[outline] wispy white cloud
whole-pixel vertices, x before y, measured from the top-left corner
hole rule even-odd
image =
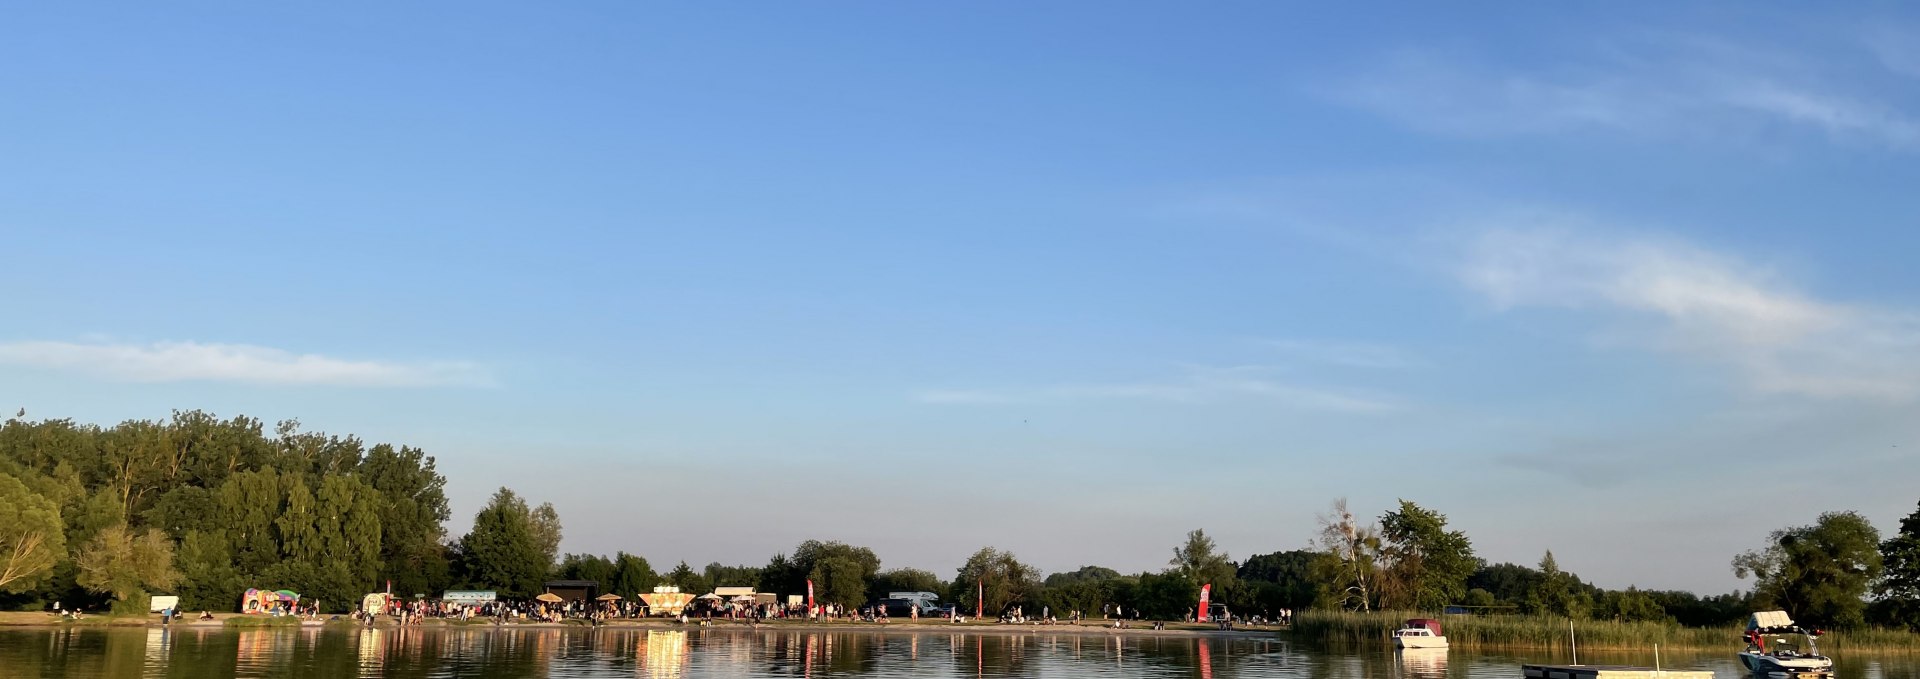
[[[1240,366],[1228,368],[1193,368],[1182,378],[1161,382],[1067,385],[979,389],[929,389],[913,393],[915,400],[928,403],[978,405],[1043,405],[1108,400],[1138,400],[1177,403],[1208,403],[1232,400],[1258,399],[1289,407],[1342,412],[1378,412],[1397,408],[1391,400],[1379,396],[1288,384],[1272,378],[1273,368],[1262,366]]]
[[[1866,42],[1885,69],[1909,77],[1920,78],[1920,27],[1908,25],[1881,24],[1866,29]]]
[[[1708,39],[1669,36],[1612,43],[1571,59],[1516,67],[1495,67],[1435,51],[1401,51],[1326,88],[1332,98],[1431,133],[1477,137],[1604,131],[1658,138],[1725,139],[1731,135],[1756,136],[1778,127],[1816,130],[1836,140],[1920,151],[1920,120],[1880,100],[1856,78],[1847,83],[1833,76],[1834,72],[1859,73],[1852,65],[1830,65],[1818,58],[1797,59]],[[1880,53],[1883,66],[1899,71],[1920,62],[1906,45],[1890,39]]]
[[[1631,80],[1588,74],[1531,74],[1499,71],[1435,53],[1402,50],[1363,72],[1345,77],[1328,92],[1336,99],[1427,132],[1479,137],[1545,133],[1592,127],[1623,128],[1645,126],[1666,115],[1671,105],[1633,105],[1631,93],[1638,87]]]
[[[1786,122],[1816,127],[1834,137],[1874,140],[1902,149],[1920,148],[1920,121],[1884,105],[1765,80],[1757,80],[1729,88],[1721,94],[1723,103],[1774,116]]]
[[[1904,401],[1920,396],[1920,317],[1910,311],[1825,300],[1799,290],[1769,268],[1683,242],[1653,238],[1605,237],[1587,229],[1565,226],[1491,229],[1478,236],[1459,273],[1462,281],[1500,308],[1555,307],[1613,311],[1637,320],[1650,347],[1732,367],[1756,392],[1822,397],[1858,397]],[[1553,222],[1554,217],[1535,217],[1532,223]]]
[[[478,365],[462,362],[423,362],[413,363],[346,359],[251,345],[189,342],[162,342],[147,344],[114,343],[105,341],[68,342],[60,341],[20,341],[0,343],[0,363],[70,371],[105,379],[135,382],[215,381],[258,384],[366,387],[486,386],[492,380]]]
[[[1399,368],[1411,366],[1415,363],[1406,351],[1398,347],[1384,344],[1360,342],[1296,339],[1262,340],[1263,345],[1278,351],[1282,355],[1301,361],[1364,368]]]

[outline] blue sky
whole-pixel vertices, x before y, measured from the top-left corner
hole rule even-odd
[[[1601,585],[1732,590],[1731,556],[1824,510],[1859,509],[1886,529],[1915,506],[1920,394],[1920,230],[1920,18],[1895,3],[1838,8],[1744,3],[1662,6],[1289,6],[1272,3],[824,4],[15,5],[0,37],[0,276],[10,311],[0,323],[0,398],[30,415],[109,423],[192,407],[426,447],[449,475],[457,535],[492,488],[507,484],[562,511],[568,551],[636,551],[658,562],[758,562],[809,537],[872,545],[889,565],[949,571],[982,544],[1011,550],[1044,569],[1160,567],[1185,530],[1204,526],[1234,556],[1305,546],[1331,499],[1375,515],[1403,496],[1447,513],[1491,561],[1537,562],[1542,549]]]

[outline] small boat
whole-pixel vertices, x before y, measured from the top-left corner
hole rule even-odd
[[[1753,673],[1770,677],[1831,677],[1833,664],[1830,658],[1820,654],[1815,642],[1821,630],[1808,630],[1796,625],[1785,611],[1764,611],[1755,613],[1751,616],[1745,635],[1748,645],[1738,656],[1743,665]],[[1773,637],[1772,648],[1768,649],[1769,637]]]
[[[1409,619],[1402,628],[1392,632],[1396,648],[1405,649],[1444,649],[1448,647],[1448,642],[1443,634],[1440,622],[1433,619]]]

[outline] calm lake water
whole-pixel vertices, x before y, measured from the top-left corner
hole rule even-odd
[[[604,629],[459,630],[455,629],[360,630],[320,629],[238,630],[180,627],[169,629],[0,629],[0,678],[259,677],[536,677],[558,679],[598,677],[677,678],[812,677],[1106,677],[1473,679],[1518,678],[1520,662],[1556,662],[1564,658],[1468,653],[1329,652],[1289,643],[1285,638],[1164,638],[1035,633],[1010,634]],[[1920,668],[1910,656],[1872,659],[1838,658],[1841,679],[1920,679]],[[1662,665],[1672,669],[1711,669],[1721,678],[1745,677],[1727,654],[1667,654]],[[1582,658],[1590,662],[1653,663],[1651,653],[1598,655]]]

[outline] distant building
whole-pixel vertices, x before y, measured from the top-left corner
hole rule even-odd
[[[599,594],[599,586],[597,581],[581,580],[557,580],[544,583],[545,592],[559,597],[565,601],[583,601],[595,599]]]
[[[493,602],[497,600],[497,592],[489,590],[448,590],[443,593],[442,600],[450,604],[467,605],[475,605]]]

